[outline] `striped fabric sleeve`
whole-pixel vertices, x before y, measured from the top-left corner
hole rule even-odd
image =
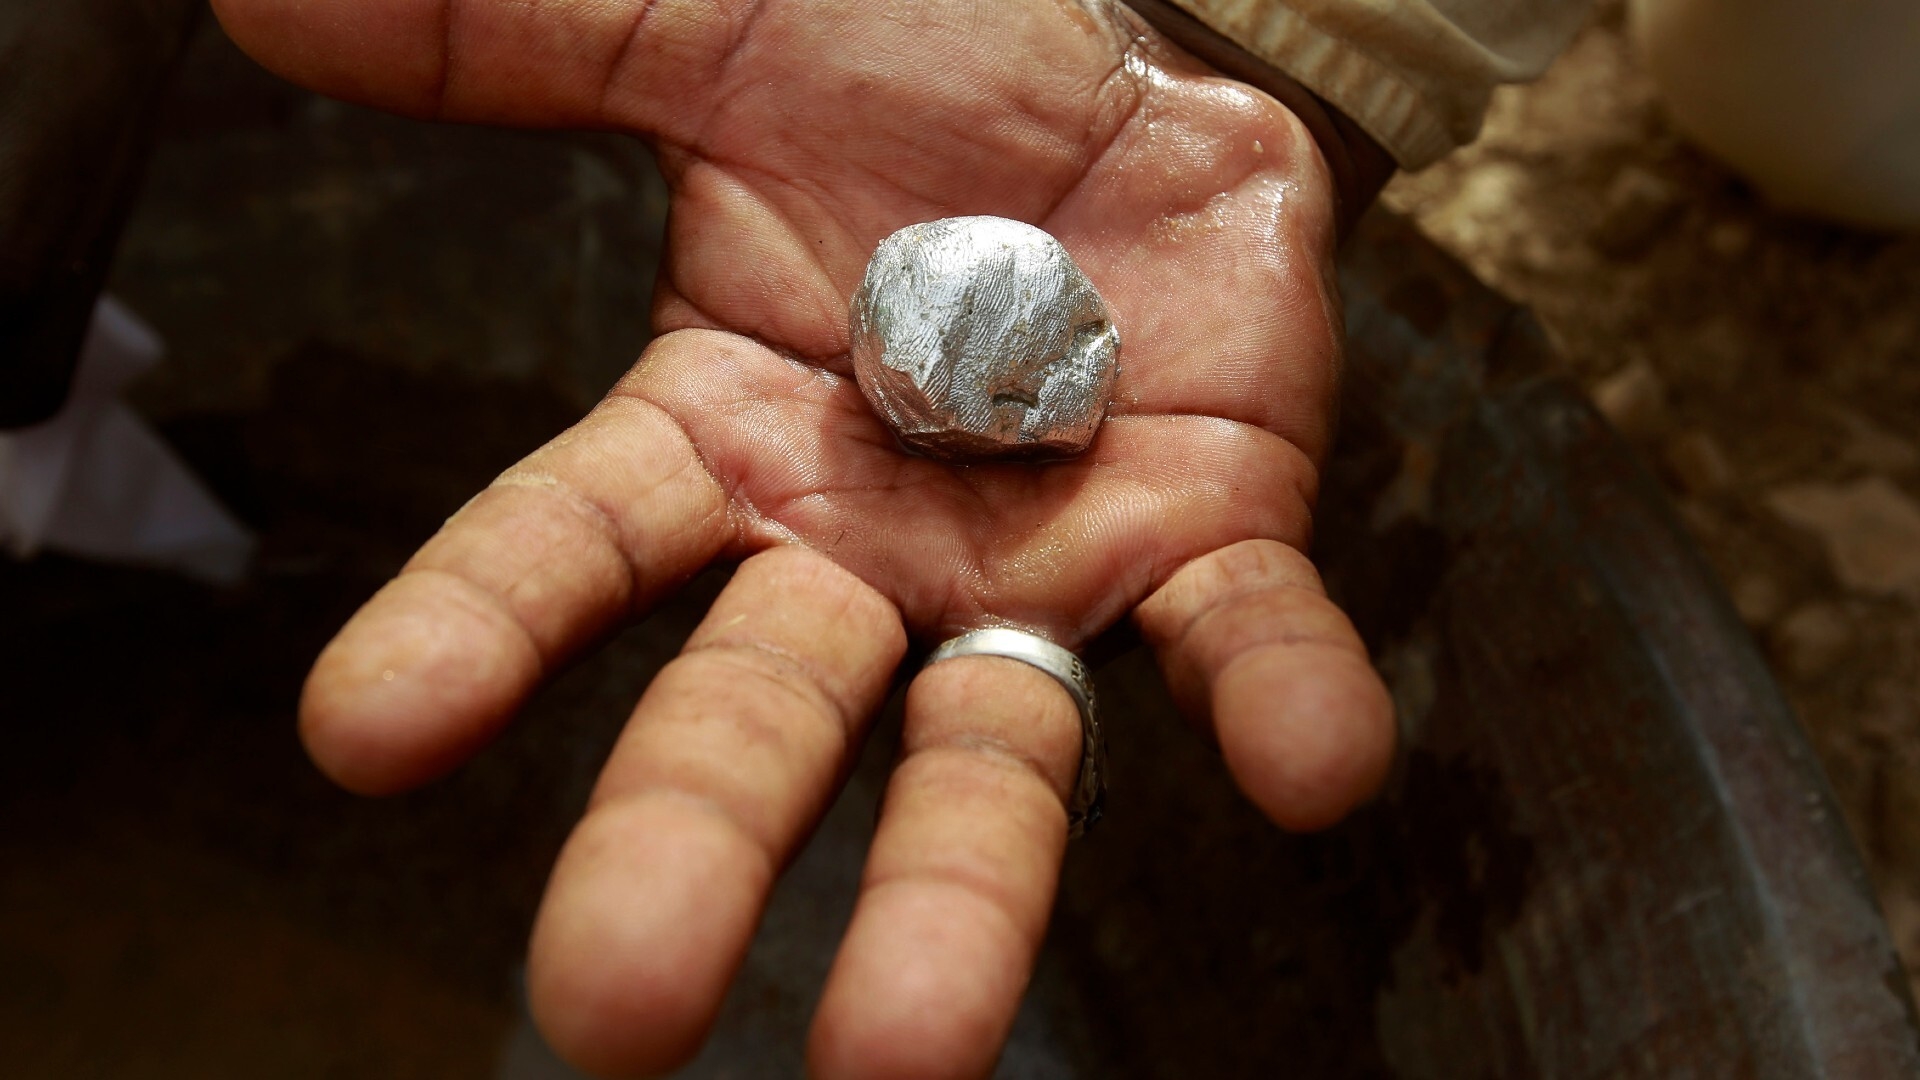
[[[1416,170],[1475,138],[1493,86],[1536,77],[1584,24],[1591,0],[1173,0],[1178,6],[1336,106],[1391,153],[1401,167]]]

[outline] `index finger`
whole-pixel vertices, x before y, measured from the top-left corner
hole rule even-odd
[[[312,758],[337,782],[360,793],[387,793],[417,785],[450,769],[491,737],[554,669],[619,621],[640,613],[711,560],[734,536],[725,496],[679,423],[659,406],[631,391],[610,396],[581,422],[512,468],[455,515],[345,626],[316,661],[301,702],[301,732]],[[648,354],[700,347],[695,335],[672,335],[657,341]]]
[[[722,60],[740,36],[755,4],[741,0],[705,0],[692,4],[658,0],[617,0],[543,4],[512,0],[215,0],[213,6],[230,36],[260,62],[287,78],[327,94],[419,117],[534,126],[596,127],[615,123],[650,132],[705,115],[702,104]],[[670,138],[687,132],[663,131]]]

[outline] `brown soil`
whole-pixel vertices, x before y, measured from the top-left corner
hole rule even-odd
[[[1865,478],[1882,477],[1910,497],[1920,494],[1920,459],[1913,442],[1920,412],[1920,239],[1874,236],[1796,218],[1766,206],[1735,174],[1688,145],[1664,115],[1653,83],[1632,54],[1620,3],[1608,3],[1567,54],[1538,83],[1497,93],[1481,140],[1432,169],[1396,180],[1383,197],[1497,288],[1536,310],[1574,375],[1583,381],[1668,485],[1690,527],[1762,644],[1825,764],[1871,870],[1909,970],[1920,964],[1920,612],[1914,598],[1843,585],[1821,540],[1773,511],[1770,497],[1791,484],[1843,488]]]

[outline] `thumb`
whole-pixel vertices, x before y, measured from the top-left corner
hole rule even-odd
[[[527,126],[610,127],[674,138],[673,118],[699,118],[725,58],[743,35],[753,0],[710,0],[696,5],[659,0],[316,0],[214,0],[213,6],[230,36],[260,63],[288,79],[328,95],[416,117]]]

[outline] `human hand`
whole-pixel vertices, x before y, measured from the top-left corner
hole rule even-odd
[[[771,883],[827,806],[913,635],[928,644],[985,622],[1011,622],[1076,648],[1128,614],[1157,651],[1177,699],[1214,735],[1244,791],[1283,827],[1331,824],[1378,785],[1392,747],[1391,708],[1362,646],[1301,553],[1331,425],[1339,356],[1330,179],[1305,129],[1273,100],[1198,68],[1115,5],[1056,0],[937,0],[901,6],[786,0],[215,0],[230,33],[271,68],[325,92],[428,118],[627,130],[653,140],[674,195],[652,347],[599,408],[473,499],[347,626],[317,661],[302,704],[303,737],[322,768],[357,792],[399,791],[442,774],[476,751],[556,668],[716,559],[745,559],[703,624],[643,696],[554,872],[533,936],[529,979],[536,1018],[560,1052],[593,1071],[651,1074],[695,1053],[748,946]],[[908,693],[904,753],[890,784],[857,909],[820,1004],[808,1056],[821,1076],[980,1076],[991,1069],[1041,941],[1056,884],[1081,736],[1072,703],[1044,674],[1013,661],[975,657],[944,662],[916,676]],[[1106,297],[1124,341],[1111,416],[1086,455],[1058,463],[954,467],[903,454],[860,395],[847,362],[847,302],[877,241],[905,224],[966,213],[1036,222],[1062,241]]]

